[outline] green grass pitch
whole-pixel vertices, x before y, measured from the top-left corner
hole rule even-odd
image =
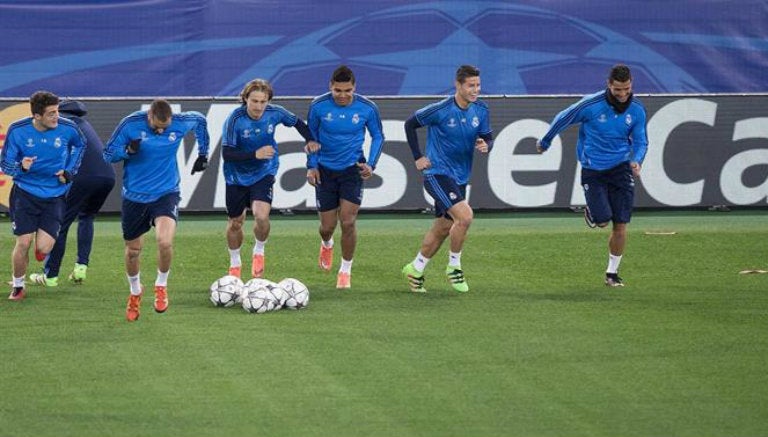
[[[335,275],[317,270],[317,222],[314,216],[275,217],[267,250],[266,278],[297,277],[308,285],[312,297],[308,309],[253,315],[236,308],[214,308],[208,300],[208,285],[227,270],[228,260],[224,236],[225,217],[181,217],[169,285],[170,307],[166,314],[154,314],[147,292],[138,323],[124,321],[127,292],[119,224],[114,218],[97,220],[97,237],[85,285],[67,285],[76,247],[71,239],[58,288],[28,287],[28,298],[21,303],[0,299],[0,436],[729,436],[767,436],[768,427],[768,274],[739,275],[741,269],[768,269],[768,225],[764,211],[726,213],[635,213],[621,270],[627,287],[611,290],[602,284],[607,255],[607,231],[586,229],[580,216],[569,213],[518,213],[478,214],[469,234],[462,263],[472,291],[462,296],[451,291],[444,275],[448,249],[444,246],[426,270],[428,295],[409,294],[399,269],[412,259],[431,220],[425,215],[362,216],[358,223],[358,245],[350,291],[335,290]],[[151,232],[142,257],[142,282],[150,289],[155,277],[155,246]],[[0,239],[0,277],[9,278],[13,239],[8,229]],[[338,268],[340,252],[336,248],[334,271]],[[252,236],[243,251],[247,261]],[[674,231],[674,235],[646,235]]]

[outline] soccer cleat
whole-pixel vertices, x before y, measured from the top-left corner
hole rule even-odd
[[[455,291],[460,292],[468,292],[469,288],[464,276],[463,272],[460,267],[456,267],[448,266],[446,269],[446,274],[451,285]]]
[[[605,280],[605,284],[606,286],[615,287],[623,287],[624,285],[622,278],[619,277],[617,273],[606,273]]]
[[[351,274],[349,273],[339,272],[337,276],[337,281],[336,288],[339,289],[347,289],[351,288]]]
[[[403,267],[402,272],[408,281],[408,284],[411,292],[422,293],[426,293],[427,291],[424,287],[425,278],[424,277],[423,272],[419,272],[415,267],[413,267],[412,263],[409,263]]]
[[[11,293],[9,295],[8,299],[14,301],[20,301],[24,299],[26,294],[25,289],[24,287],[12,287]]]
[[[251,273],[253,278],[261,278],[263,274],[264,270],[265,262],[265,258],[263,254],[254,254],[252,260],[252,269]]]
[[[143,286],[142,289],[142,294],[136,295],[130,293],[129,297],[126,310],[126,319],[131,322],[138,320],[140,313],[140,305],[143,292]]]
[[[597,225],[594,221],[588,206],[585,206],[584,211],[584,217],[586,225],[590,228],[595,228]]]
[[[43,273],[33,273],[28,276],[31,282],[37,285],[42,285],[48,287],[58,287],[58,277],[49,278]]]
[[[157,313],[163,313],[167,310],[169,303],[167,294],[167,290],[166,286],[155,285],[154,290],[155,293],[154,308]]]
[[[86,278],[88,265],[76,263],[72,273],[68,276],[68,280],[76,284],[82,284]]]
[[[326,271],[330,271],[332,267],[333,259],[333,247],[327,248],[321,244],[319,253],[318,264],[321,269]]]
[[[241,278],[241,267],[239,266],[232,266],[234,267],[229,267],[228,271],[228,275],[238,277],[236,278]]]

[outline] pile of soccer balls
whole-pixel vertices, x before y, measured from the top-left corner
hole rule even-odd
[[[216,307],[231,307],[239,303],[243,309],[251,313],[260,314],[284,308],[297,310],[306,307],[309,302],[309,289],[300,281],[293,278],[286,278],[277,283],[265,279],[255,278],[243,283],[240,278],[228,275],[213,282],[210,287],[210,300]]]

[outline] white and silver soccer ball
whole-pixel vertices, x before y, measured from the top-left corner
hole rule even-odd
[[[242,292],[243,286],[244,285],[240,278],[230,275],[226,275],[213,282],[210,287],[210,300],[216,307],[230,307],[234,305]]]
[[[310,298],[310,294],[308,288],[300,280],[293,278],[285,278],[277,284],[286,294],[286,298],[284,302],[284,308],[293,309],[300,309],[305,307],[308,305]]]
[[[244,286],[242,306],[247,312],[260,314],[274,310],[278,307],[279,301],[272,290],[275,286],[260,278],[256,278],[248,281]]]
[[[238,297],[235,303],[242,304],[244,299],[250,291],[253,291],[257,288],[262,286],[266,287],[275,285],[275,283],[266,279],[262,278],[253,278],[245,283],[242,288],[241,292]]]

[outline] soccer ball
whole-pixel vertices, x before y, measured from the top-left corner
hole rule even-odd
[[[244,296],[242,302],[242,308],[248,312],[260,314],[277,309],[279,301],[272,289],[276,288],[264,279],[256,278],[247,282],[244,287]]]
[[[244,283],[239,278],[230,275],[226,275],[213,282],[210,287],[210,300],[216,307],[229,307],[235,304],[242,291]]]
[[[310,296],[308,288],[299,280],[292,278],[285,278],[277,284],[286,294],[286,298],[284,303],[284,307],[290,309],[300,309],[306,307],[309,302]]]
[[[235,303],[242,304],[244,299],[250,291],[254,291],[256,288],[261,287],[274,286],[275,283],[266,279],[260,278],[253,278],[245,283],[240,292]]]

